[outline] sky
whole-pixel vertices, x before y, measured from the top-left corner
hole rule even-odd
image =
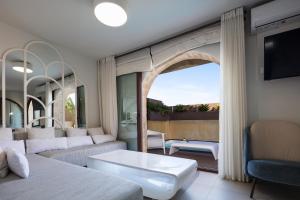
[[[162,100],[165,105],[172,106],[180,104],[189,105],[195,104],[210,103],[218,103],[220,95],[220,72],[219,65],[214,63],[206,64],[172,72],[159,75],[155,80],[149,92],[148,97],[153,99]]]

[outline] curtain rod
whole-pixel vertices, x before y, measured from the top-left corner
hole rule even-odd
[[[181,33],[165,39],[152,43],[142,47],[119,54],[115,56],[116,58],[119,57],[127,55],[138,51],[146,48],[152,48],[150,47],[166,41],[182,36],[196,31],[213,25],[220,23],[221,20],[219,19],[217,20],[212,22],[201,26],[196,28],[190,29],[192,30],[185,31]]]

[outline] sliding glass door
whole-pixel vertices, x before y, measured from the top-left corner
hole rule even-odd
[[[139,123],[140,119],[139,106],[140,93],[139,86],[141,83],[141,73],[131,73],[133,74],[128,74],[117,77],[117,86],[118,108],[118,121],[119,125],[118,134],[118,139],[127,142],[128,149],[136,151],[140,150],[140,144]]]

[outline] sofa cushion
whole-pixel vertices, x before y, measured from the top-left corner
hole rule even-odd
[[[93,135],[92,138],[95,144],[99,144],[109,142],[115,141],[116,140],[114,136],[110,135]]]
[[[90,136],[97,135],[104,135],[104,132],[102,127],[99,127],[95,128],[89,128],[87,131]]]
[[[92,145],[93,143],[91,136],[80,136],[76,137],[67,137],[68,148],[77,147],[77,146]]]
[[[68,148],[67,140],[66,137],[59,137],[61,138],[43,139],[38,139],[26,140],[26,147],[27,153],[37,153],[49,150],[66,149]]]
[[[23,140],[15,141],[10,141],[0,140],[0,147],[5,150],[7,148],[12,148],[23,154],[25,154],[25,147],[24,142]]]
[[[13,140],[12,128],[11,130],[11,128],[0,128],[0,140]]]
[[[14,140],[27,140],[28,138],[28,133],[23,129],[24,130],[19,129],[21,130],[16,130],[13,132],[13,136]]]
[[[299,151],[300,143],[300,126],[297,124],[291,122],[275,120],[261,120],[263,121],[258,121],[252,124],[250,131],[250,139],[251,159],[262,160],[282,160],[295,161],[300,162],[300,155]]]
[[[60,128],[55,128],[55,137],[66,137],[66,133],[65,130],[64,130]]]
[[[48,127],[50,128],[30,128],[26,131],[28,131],[28,139],[48,139],[55,138],[55,129],[52,127]]]
[[[300,163],[298,162],[287,161],[271,160],[252,160],[248,162],[247,166],[247,170],[250,175],[258,178],[263,180],[280,183],[298,186],[300,186]]]
[[[87,130],[82,128],[68,128],[66,132],[67,137],[71,137],[82,136],[87,136]]]
[[[13,136],[14,140],[27,140],[28,138],[28,132],[26,132],[24,128],[18,128],[20,129],[16,129],[13,133]],[[66,134],[64,130],[60,128],[55,128],[55,137],[66,137]]]
[[[47,157],[52,158],[63,161],[82,166],[86,166],[87,164],[87,157],[92,155],[96,155],[102,153],[120,149],[126,149],[127,147],[125,142],[117,141],[113,142],[111,142],[100,144],[96,144],[84,146],[70,148],[65,150],[59,150],[45,151],[38,154]]]
[[[0,199],[3,200],[79,200],[138,200],[143,200],[143,196],[141,187],[127,180],[101,173],[101,172],[90,169],[77,166],[51,159],[46,158],[35,154],[28,154],[26,156],[29,162],[30,168],[30,176],[26,179],[22,179],[11,173],[5,178],[0,180]]]

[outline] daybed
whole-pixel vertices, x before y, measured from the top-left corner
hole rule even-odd
[[[27,154],[26,156],[28,159],[30,167],[30,176],[26,179],[20,178],[12,173],[9,174],[6,178],[0,179],[0,199],[3,200],[84,200],[143,200],[143,195],[141,187],[127,180],[104,174],[95,170],[90,169],[47,158],[34,154]]]
[[[20,153],[24,154],[27,158],[29,166],[29,176],[23,179],[11,172],[5,177],[0,179],[0,200],[83,200],[143,200],[143,193],[141,187],[127,180],[105,174],[101,172],[83,167],[87,165],[87,157],[93,155],[118,149],[126,149],[126,143],[119,141],[107,142],[99,144],[94,144],[71,147],[64,131],[58,130],[54,133],[54,129],[50,130],[45,129],[41,130],[36,129],[38,137],[42,137],[52,135],[53,139],[31,139],[26,132],[14,133],[14,139],[22,140],[26,139],[27,148],[26,146],[27,155],[24,151],[24,144],[20,141],[12,141],[13,138],[11,129],[1,129],[2,133],[2,149],[5,149],[5,146],[12,143],[20,145],[16,150]],[[42,146],[51,143],[50,141],[63,141],[68,141],[68,147],[58,150],[51,150],[40,152],[38,154],[30,153],[30,150],[33,150],[32,143],[27,143],[29,141],[36,141],[41,142]],[[76,141],[88,138],[92,142],[92,136],[74,137],[71,136],[70,140],[75,139]],[[8,150],[15,147],[6,147]],[[80,132],[84,130],[74,130]]]

